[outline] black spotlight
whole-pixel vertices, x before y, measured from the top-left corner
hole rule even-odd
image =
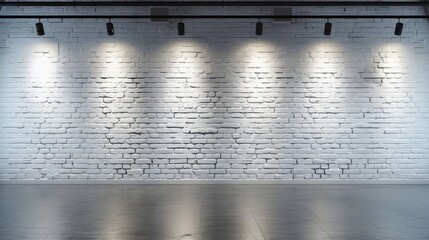
[[[325,23],[324,34],[324,35],[329,36],[331,35],[332,27],[332,23],[330,23],[329,21]]]
[[[402,32],[404,24],[400,22],[399,21],[396,25],[394,33],[396,36],[401,36],[402,34]]]
[[[41,36],[45,35],[43,23],[40,22],[40,18],[39,20],[39,23],[36,23],[36,30],[38,35]]]
[[[257,22],[256,25],[256,33],[255,31],[256,35],[260,36],[261,34],[262,36],[263,30],[263,23],[259,22]]]
[[[110,36],[114,35],[114,28],[113,23],[110,22],[110,19],[108,23],[106,23],[107,34]]]
[[[178,28],[178,35],[185,35],[185,25],[184,23],[180,21],[177,26]]]

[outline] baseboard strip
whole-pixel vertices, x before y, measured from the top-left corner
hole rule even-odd
[[[354,180],[341,180],[337,179],[327,180],[305,180],[301,179],[273,180],[226,180],[210,179],[204,180],[200,179],[172,180],[83,180],[62,179],[60,180],[0,180],[0,184],[71,184],[429,184],[429,179],[419,180],[399,180],[395,179],[389,180],[362,180],[358,179]]]

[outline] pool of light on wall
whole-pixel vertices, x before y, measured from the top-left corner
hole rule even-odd
[[[250,98],[259,99],[268,98],[275,98],[277,93],[267,88],[265,83],[271,83],[270,87],[276,87],[275,78],[276,65],[278,57],[276,53],[276,45],[270,41],[258,40],[243,43],[235,52],[235,56],[240,62],[236,63],[238,68],[241,68],[245,77],[242,82],[239,83],[239,87],[248,89],[251,93]]]
[[[38,98],[47,98],[52,97],[56,90],[55,89],[56,80],[57,68],[59,61],[58,52],[58,45],[53,43],[37,43],[27,50],[32,52],[28,56],[30,60],[28,69],[30,78],[26,81],[28,88],[31,88],[30,95]]]

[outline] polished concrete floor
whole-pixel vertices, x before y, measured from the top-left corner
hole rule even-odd
[[[429,239],[429,186],[423,185],[0,185],[0,239],[9,240],[37,239],[56,240],[81,239],[136,239],[165,240],[169,239],[186,240],[247,240],[260,239],[271,240],[298,239],[313,240],[335,239],[342,240],[355,239],[359,240],[382,239]]]

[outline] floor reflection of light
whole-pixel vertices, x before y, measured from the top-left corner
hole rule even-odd
[[[148,226],[153,233],[161,240],[174,239],[195,240],[199,239],[199,231],[201,220],[201,212],[202,206],[201,193],[205,190],[198,186],[191,186],[184,188],[177,188],[173,187],[168,190],[175,194],[175,199],[163,199],[154,211],[153,214],[155,216],[150,225]]]

